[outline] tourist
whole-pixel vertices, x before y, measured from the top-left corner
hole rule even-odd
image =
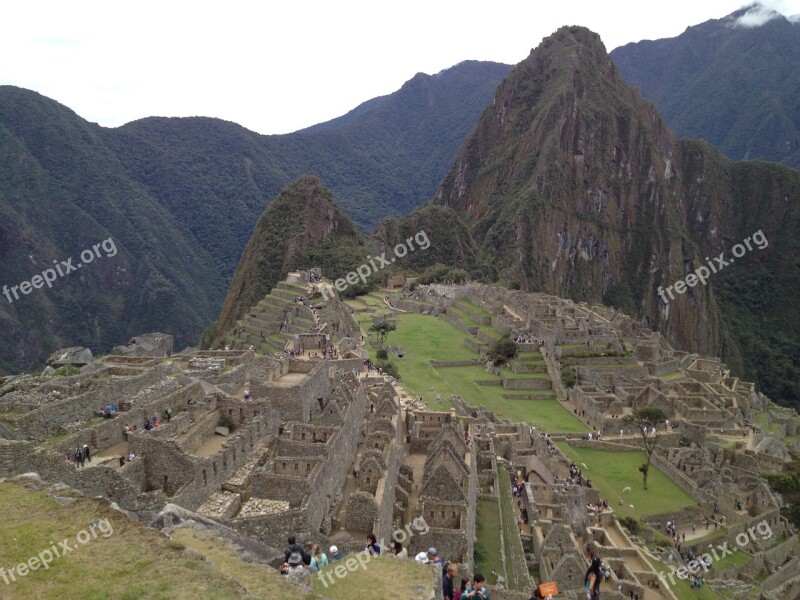
[[[415,561],[420,563],[423,564],[428,564],[429,562],[428,556],[426,552],[419,552],[415,557]]]
[[[329,564],[328,558],[322,550],[320,546],[316,544],[312,545],[310,566],[313,571],[318,571]]]
[[[80,468],[83,464],[83,455],[81,447],[77,447],[74,456],[76,464],[76,468]]]
[[[454,591],[454,600],[460,600],[466,589],[469,584],[469,579],[463,577],[461,580],[460,588]]]
[[[443,600],[454,600],[454,580],[458,573],[458,569],[455,564],[449,563],[446,568],[443,578]]]
[[[135,454],[132,452],[130,452],[128,458],[128,462],[132,462],[135,458]]]
[[[119,466],[122,467],[125,465],[125,459],[124,455],[119,457]]]
[[[473,579],[473,584],[467,588],[461,598],[474,598],[484,600],[490,600],[490,596],[488,588],[486,586],[485,579],[483,575],[479,573],[475,573]]]
[[[344,558],[344,554],[340,553],[337,546],[333,545],[329,548],[330,556],[330,562],[338,561]]]
[[[370,554],[375,556],[380,554],[380,547],[377,543],[376,537],[373,532],[367,535],[367,544],[365,548]]]
[[[431,547],[427,550],[427,554],[429,562],[437,564],[443,564],[443,560],[439,557],[438,552],[435,547]]]
[[[595,549],[592,543],[587,543],[585,548],[590,561],[590,565],[586,572],[584,584],[587,592],[587,600],[599,600],[599,595],[600,585],[602,577],[601,568],[601,562],[600,558],[596,556]]]
[[[311,581],[309,572],[303,564],[303,558],[301,554],[297,552],[292,552],[287,561],[281,567],[281,572],[286,575],[288,580],[297,583],[310,585]]]
[[[396,540],[392,542],[392,546],[391,548],[393,553],[396,558],[401,559],[408,559],[408,551],[404,548],[400,542]]]
[[[83,447],[83,452],[85,459],[89,462],[91,462],[91,454],[89,446],[85,443]]]

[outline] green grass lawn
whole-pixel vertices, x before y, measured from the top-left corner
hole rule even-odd
[[[697,502],[665,476],[657,467],[651,464],[648,476],[648,490],[643,490],[641,473],[637,470],[645,461],[645,452],[620,452],[570,447],[565,441],[555,442],[561,451],[581,469],[584,477],[590,479],[593,486],[598,488],[602,497],[606,499],[619,517],[631,516],[638,519],[645,515],[652,515],[676,511],[687,505],[697,505]],[[632,492],[621,492],[626,487],[630,487]],[[623,499],[623,506],[619,505],[619,499]],[[580,467],[584,462],[589,468]]]
[[[476,530],[477,542],[483,553],[481,560],[475,560],[475,571],[479,572],[485,576],[489,584],[496,584],[496,579],[491,573],[504,573],[501,561],[501,542],[500,535],[501,525],[497,502],[490,500],[480,499],[477,504],[476,517]]]
[[[480,405],[502,416],[518,421],[531,423],[541,430],[552,432],[583,432],[588,431],[584,425],[557,402],[554,397],[538,400],[506,399],[501,396],[509,391],[501,386],[482,386],[475,384],[477,380],[501,380],[498,376],[488,373],[479,365],[464,367],[431,367],[429,360],[455,361],[476,359],[476,355],[464,345],[464,333],[443,319],[435,316],[405,313],[393,316],[398,328],[389,334],[386,344],[402,347],[406,353],[403,359],[394,359],[403,384],[410,394],[422,397],[432,410],[449,410],[451,406],[450,397],[454,394],[460,395],[469,405]],[[357,314],[367,330],[372,321],[363,320],[365,314]],[[547,374],[529,374],[531,378],[547,377]],[[375,349],[370,347],[370,356],[375,359]],[[435,400],[436,392],[442,397],[442,403]],[[524,389],[514,391],[523,394]],[[509,372],[515,378],[522,378]]]
[[[490,316],[490,313],[480,306],[468,300],[461,299],[457,303],[458,305],[469,308],[474,314],[481,316]]]

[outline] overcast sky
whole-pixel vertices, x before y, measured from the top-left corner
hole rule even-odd
[[[439,0],[387,2],[324,1],[216,2],[139,1],[128,4],[113,2],[19,0],[0,4],[0,83],[33,89],[66,105],[86,119],[112,127],[146,116],[211,116],[233,121],[261,133],[286,133],[339,116],[368,99],[393,92],[418,72],[433,74],[466,59],[518,63],[541,41],[562,25],[584,25],[600,34],[608,50],[629,42],[677,36],[689,26],[729,14],[744,4],[741,0],[676,0],[654,3],[633,0],[541,2],[537,0],[483,2]],[[800,0],[764,0],[764,4],[786,15],[800,14]]]

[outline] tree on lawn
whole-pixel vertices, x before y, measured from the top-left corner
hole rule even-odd
[[[650,407],[637,409],[630,415],[624,416],[623,421],[626,425],[636,427],[643,440],[644,447],[646,454],[646,462],[639,467],[639,471],[642,473],[644,489],[647,490],[647,479],[652,455],[657,445],[659,436],[658,429],[658,425],[667,419],[667,415],[660,408]],[[655,428],[655,436],[649,433]]]
[[[392,331],[396,330],[396,323],[384,319],[375,323],[370,327],[370,331],[376,333],[378,340],[378,346],[379,350],[385,350],[385,344],[388,334]]]
[[[487,354],[495,366],[503,364],[516,357],[518,353],[518,346],[511,338],[510,332],[506,332],[490,346]]]

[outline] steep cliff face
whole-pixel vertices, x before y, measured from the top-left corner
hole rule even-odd
[[[674,283],[752,233],[776,227],[775,234],[797,225],[798,173],[771,165],[729,162],[706,144],[679,141],[670,133],[656,111],[621,79],[597,35],[583,28],[566,26],[542,42],[504,81],[436,193],[434,201],[466,214],[484,261],[494,264],[502,277],[529,290],[540,290],[574,299],[614,304],[666,333],[679,347],[736,358],[740,346],[735,329],[725,322],[715,284],[758,271],[774,250],[755,250],[721,275],[713,274],[708,285],[696,285],[664,302],[657,289]],[[796,275],[797,265],[783,265]]]

